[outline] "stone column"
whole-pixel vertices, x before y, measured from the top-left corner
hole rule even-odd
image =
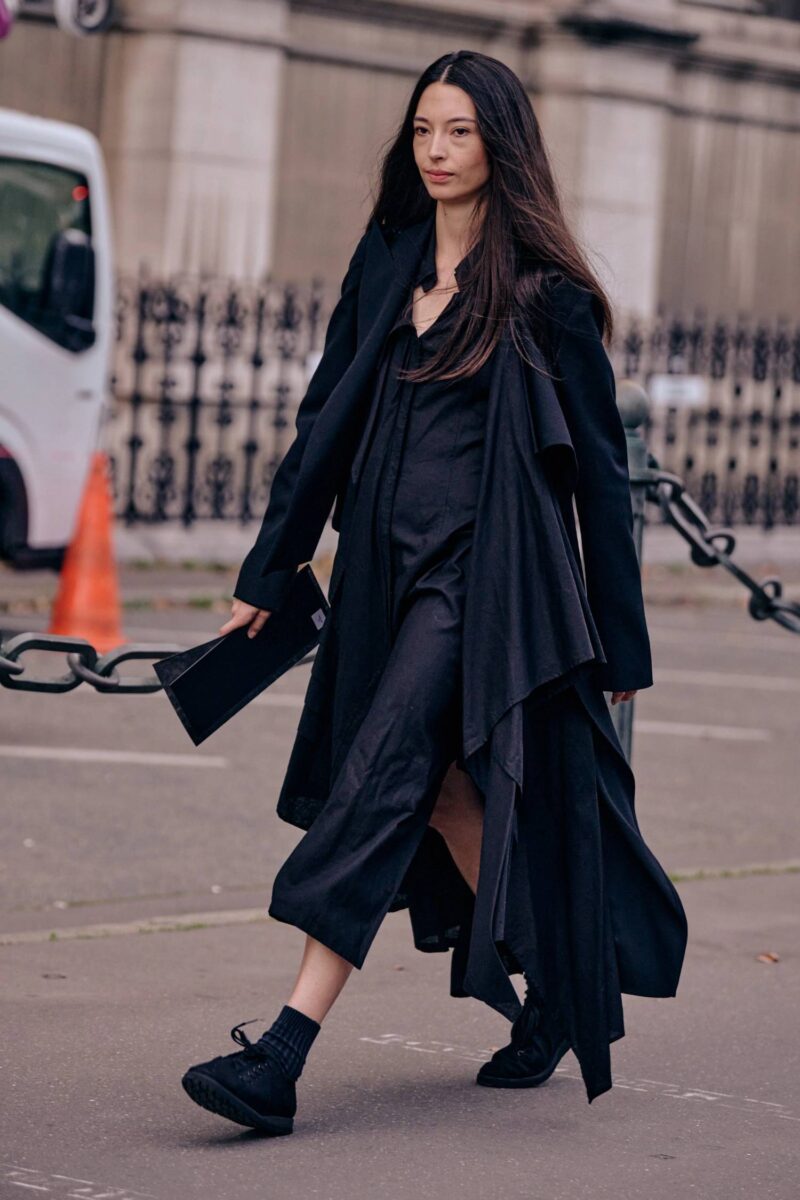
[[[108,166],[119,268],[132,272],[143,262],[156,274],[173,271],[206,272],[245,278],[256,278],[271,266],[278,169],[279,116],[288,0],[226,0],[224,5],[211,0],[123,0],[120,27],[109,36],[100,136]]]
[[[569,219],[615,306],[649,318],[659,301],[664,185],[668,152],[669,102],[674,84],[674,57],[685,47],[686,37],[672,22],[670,0],[639,5],[639,19],[603,16],[588,10],[549,27],[529,57],[529,73],[534,107],[541,121]],[[638,6],[627,5],[629,15]]]

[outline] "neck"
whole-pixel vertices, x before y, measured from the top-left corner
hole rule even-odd
[[[461,203],[445,203],[437,200],[435,216],[436,234],[436,261],[439,278],[448,277],[460,261],[469,251],[479,235],[482,222],[482,214],[476,216],[474,199]]]

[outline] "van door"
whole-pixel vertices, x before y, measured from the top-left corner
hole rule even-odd
[[[107,365],[107,332],[98,337],[96,314],[96,271],[92,224],[92,194],[87,174],[55,163],[0,154],[0,465],[7,475],[15,464],[24,486],[25,514],[10,514],[16,522],[15,537],[33,548],[63,547],[70,539],[103,404]]]

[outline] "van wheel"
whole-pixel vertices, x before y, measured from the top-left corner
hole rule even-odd
[[[36,569],[60,571],[66,551],[66,547],[49,547],[32,549],[26,545],[14,545],[6,557],[11,566],[19,570],[32,570]]]
[[[0,461],[0,558],[18,569],[48,569],[61,570],[66,547],[49,547],[32,549],[27,543],[28,525],[28,509],[26,492],[22,476],[14,460],[4,456]]]
[[[23,545],[27,540],[28,512],[26,491],[19,469],[11,457],[1,457],[0,462],[0,556],[7,561],[11,561],[16,548]]]

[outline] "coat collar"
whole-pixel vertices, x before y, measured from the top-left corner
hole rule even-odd
[[[412,285],[419,283],[426,292],[436,283],[436,269],[435,208],[423,218],[399,229],[393,234],[387,234],[374,219],[368,228],[367,253],[358,299],[357,342],[360,347],[372,327],[376,324],[385,307],[397,306]],[[481,251],[480,238],[462,259],[455,269],[455,277],[460,286],[467,272]]]
[[[401,229],[393,236],[387,236],[375,219],[371,221],[367,231],[366,255],[358,297],[357,322],[357,345],[360,350],[373,329],[380,330],[384,325],[388,329],[411,284],[424,253],[427,236],[430,230],[430,218],[426,217]]]

